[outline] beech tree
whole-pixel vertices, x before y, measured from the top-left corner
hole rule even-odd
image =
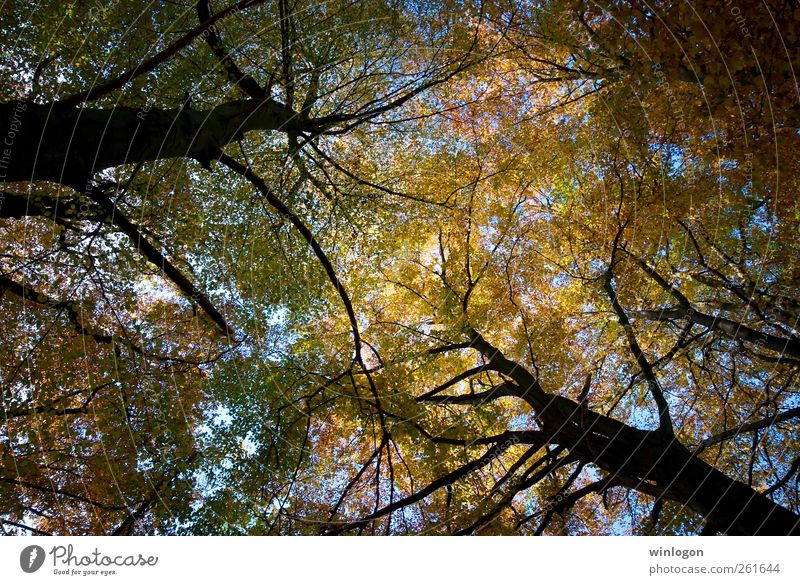
[[[800,529],[798,228],[798,95],[795,80],[800,12],[792,2],[744,2],[719,17],[719,3],[475,2],[245,0],[225,5],[207,0],[156,4],[70,1],[3,7],[2,120],[0,225],[1,393],[0,525],[7,534],[796,534]]]

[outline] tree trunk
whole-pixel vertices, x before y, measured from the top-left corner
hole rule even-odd
[[[638,429],[612,418],[591,411],[586,404],[545,392],[536,378],[522,366],[507,358],[480,335],[474,334],[471,344],[488,358],[488,368],[503,373],[516,383],[519,397],[529,403],[536,413],[543,431],[551,437],[550,442],[568,450],[581,461],[593,463],[614,477],[623,478],[625,484],[646,493],[656,492],[664,497],[686,504],[691,509],[704,517],[714,530],[732,534],[749,535],[781,535],[800,534],[800,516],[785,508],[748,486],[727,476],[702,460],[677,439],[662,431],[649,431]]]
[[[57,103],[38,105],[31,102],[15,101],[0,104],[0,116],[2,120],[2,143],[0,147],[0,182],[48,180],[82,190],[95,173],[110,167],[176,157],[191,157],[206,165],[215,157],[220,148],[252,130],[290,130],[296,119],[296,114],[278,102],[248,99],[228,102],[207,111],[184,109],[138,109],[121,107],[106,109],[66,107]]]
[[[767,497],[741,482],[732,479],[697,457],[677,440],[665,438],[660,433],[637,430],[619,422],[620,431],[615,437],[609,438],[581,432],[582,442],[579,436],[571,438],[579,441],[575,450],[610,474],[634,479],[634,483],[645,482],[665,497],[679,502],[701,515],[714,530],[731,534],[750,535],[779,535],[800,534],[800,516],[777,504]]]

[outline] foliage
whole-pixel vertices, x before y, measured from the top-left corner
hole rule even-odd
[[[792,2],[656,2],[363,0],[136,3],[75,1],[3,4],[0,14],[5,31],[0,88],[7,137],[0,214],[0,379],[4,417],[0,424],[0,522],[7,533],[108,534],[593,534],[786,533],[798,530],[800,311],[797,54],[800,11]],[[68,148],[45,136],[74,136]],[[122,143],[125,157],[116,160],[109,145]]]

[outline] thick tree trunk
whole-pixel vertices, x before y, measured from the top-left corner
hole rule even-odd
[[[66,107],[57,103],[42,105],[17,100],[0,105],[0,141],[0,182],[47,180],[82,189],[90,178],[100,170],[116,166],[176,157],[191,157],[206,165],[213,159],[220,148],[252,130],[290,130],[296,119],[296,114],[278,102],[248,99],[228,102],[205,112],[188,109],[137,109],[120,107],[111,109],[81,108]]]
[[[606,437],[574,430],[575,434],[565,441],[565,446],[574,441],[574,451],[587,460],[592,461],[611,475],[627,478],[626,484],[641,488],[648,493],[663,493],[663,497],[680,502],[704,517],[713,530],[733,534],[766,535],[800,534],[800,517],[745,484],[728,477],[700,459],[678,441],[664,437],[658,433],[642,431],[619,423],[620,432],[614,437]]]
[[[766,535],[800,534],[800,516],[774,502],[769,498],[746,485],[730,478],[705,462],[671,435],[661,431],[649,431],[638,429],[612,418],[591,411],[586,404],[545,392],[534,376],[519,364],[507,358],[481,336],[475,334],[472,343],[489,361],[488,367],[504,374],[513,380],[518,388],[518,396],[530,404],[537,414],[544,433],[551,437],[550,442],[568,450],[581,461],[594,463],[613,477],[624,479],[624,484],[649,494],[654,494],[686,504],[690,509],[703,516],[714,530],[731,534]]]

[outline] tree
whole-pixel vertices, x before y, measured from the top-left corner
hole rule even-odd
[[[793,534],[799,531],[797,373],[800,366],[796,184],[797,98],[784,73],[795,66],[797,9],[779,2],[739,7],[748,20],[711,18],[716,6],[597,4],[559,0],[533,5],[505,0],[479,3],[242,1],[221,7],[202,0],[142,10],[138,3],[46,3],[30,14],[13,5],[1,17],[19,36],[4,43],[2,197],[0,201],[3,413],[0,523],[9,532],[330,534],[351,533],[678,533]]]

